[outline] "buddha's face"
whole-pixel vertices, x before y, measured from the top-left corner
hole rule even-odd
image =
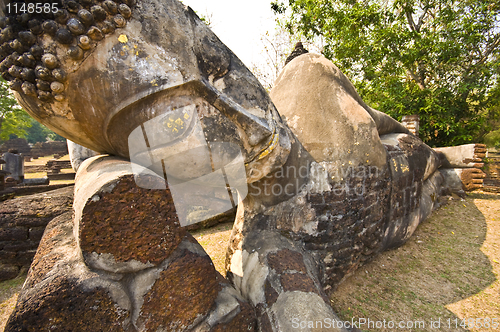
[[[147,122],[149,130],[143,138],[149,151],[160,157],[197,149],[201,130],[206,142],[226,142],[240,147],[250,181],[255,181],[249,170],[262,164],[282,164],[288,155],[289,144],[279,116],[267,94],[255,78],[234,54],[225,46],[191,10],[175,0],[103,1],[79,0],[58,2],[56,13],[12,15],[13,4],[1,3],[4,14],[1,37],[4,61],[1,66],[4,77],[10,81],[20,103],[32,116],[66,138],[96,151],[125,157],[140,160],[141,151],[137,152],[137,134]],[[157,138],[153,144],[147,140],[151,135]],[[131,152],[129,142],[134,146]]]

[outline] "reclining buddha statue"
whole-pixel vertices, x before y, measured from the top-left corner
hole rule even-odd
[[[429,147],[397,121],[365,104],[351,83],[333,63],[318,54],[301,54],[286,65],[270,95],[237,57],[211,31],[192,10],[177,0],[62,0],[36,10],[20,12],[21,4],[37,9],[36,2],[0,1],[1,71],[22,107],[35,119],[73,142],[97,153],[79,165],[75,185],[74,214],[61,215],[48,225],[6,331],[277,331],[292,331],[292,321],[327,321],[340,332],[348,329],[332,310],[328,296],[345,277],[383,251],[403,244],[437,205],[443,189],[450,187],[451,169],[455,168],[456,150],[465,163],[476,163],[485,153],[479,144],[439,152]],[[184,227],[217,215],[238,206],[227,254],[225,278],[216,271],[209,256]],[[468,179],[474,183],[482,174],[468,172]]]

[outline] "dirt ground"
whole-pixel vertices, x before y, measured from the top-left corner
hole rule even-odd
[[[342,284],[331,297],[333,307],[343,321],[365,322],[365,326],[359,326],[362,331],[481,331],[500,330],[500,194],[478,192],[470,194],[464,201],[458,197],[449,200],[419,227],[409,242],[400,248],[383,253],[372,262],[360,268]],[[232,225],[227,223],[192,233],[211,257],[218,271],[223,273],[225,253]],[[13,308],[24,279],[22,275],[17,280],[0,283],[0,331],[3,331],[6,320]],[[390,321],[396,324],[405,323],[404,328],[389,328]],[[376,323],[382,324],[385,319],[386,327],[377,328]],[[420,329],[409,325],[417,326],[423,322]],[[368,328],[368,322],[373,322]]]
[[[6,281],[0,283],[0,331],[4,331],[5,326],[9,316],[12,311],[14,310],[18,295],[21,289],[26,277],[26,273],[22,273],[18,278],[12,280]]]
[[[374,261],[359,269],[338,288],[331,298],[333,308],[343,320],[366,323],[358,327],[364,331],[394,331],[399,323],[403,322],[401,331],[481,331],[500,330],[500,230],[500,195],[488,193],[472,193],[464,200],[458,198],[450,200],[421,225],[408,243],[397,249],[383,253]],[[386,320],[386,328],[378,324],[379,328],[374,324]],[[389,328],[389,322],[394,322],[394,328]],[[368,327],[368,319],[374,323]]]
[[[413,237],[403,247],[383,253],[370,263],[360,268],[342,284],[331,297],[332,306],[343,321],[366,322],[366,326],[360,326],[362,331],[488,331],[495,330],[494,317],[499,326],[495,329],[500,331],[500,194],[478,192],[470,194],[465,200],[457,197],[444,200],[442,206],[432,214],[430,218],[420,225]],[[200,231],[193,234],[213,259],[217,269],[224,274],[224,251],[230,234],[231,224],[224,224],[212,229]],[[367,327],[369,318],[373,323],[386,321],[386,328],[378,328],[373,324]],[[405,322],[404,328],[388,328],[389,321],[396,323]],[[422,322],[426,323],[422,328],[413,328]],[[481,324],[490,326],[480,328],[474,327]]]

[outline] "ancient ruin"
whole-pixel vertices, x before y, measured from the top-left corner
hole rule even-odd
[[[34,144],[31,150],[31,155],[33,158],[37,158],[52,155],[58,155],[63,156],[68,154],[68,150],[66,142],[56,141],[52,141],[48,142],[39,142]]]
[[[24,158],[19,154],[17,150],[9,150],[9,152],[4,153],[1,158],[6,162],[0,166],[2,170],[9,173],[7,179],[11,179],[14,184],[20,184],[24,179]]]
[[[340,321],[330,306],[328,295],[351,272],[386,249],[402,245],[438,204],[443,190],[463,190],[464,186],[481,184],[483,174],[476,170],[485,154],[484,146],[476,145],[439,150],[431,149],[395,120],[365,104],[347,78],[327,58],[303,52],[286,65],[270,96],[246,67],[189,8],[175,0],[63,1],[55,13],[16,15],[7,13],[3,2],[1,70],[22,106],[36,119],[77,144],[101,154],[94,157],[88,150],[70,147],[76,172],[73,212],[58,216],[48,224],[16,307],[5,330],[112,331],[291,331],[292,319]],[[227,253],[226,278],[217,273],[209,257],[183,226],[237,205],[237,213]]]
[[[30,155],[31,151],[31,149],[28,143],[25,139],[21,138],[17,138],[15,139],[11,139],[0,145],[0,153],[5,153],[12,149],[17,151],[24,156],[26,156]]]
[[[1,165],[5,164],[6,163],[5,160],[4,160],[0,158],[0,192],[4,190],[5,188],[5,180],[6,176],[10,174],[10,173],[2,169],[1,170]]]
[[[0,203],[0,281],[15,278],[21,269],[27,270],[29,268],[45,229],[46,225],[57,216],[67,212],[71,212],[73,198],[72,187],[57,189],[49,194],[41,193],[28,196],[23,196],[8,200]]]

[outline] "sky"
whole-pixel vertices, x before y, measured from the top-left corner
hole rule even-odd
[[[227,46],[250,68],[252,64],[256,64],[264,62],[264,57],[260,54],[263,49],[263,45],[260,39],[268,30],[271,35],[275,29],[275,24],[274,15],[270,7],[271,0],[233,1],[235,0],[182,0],[183,3],[191,7],[200,16],[210,17],[211,21],[211,28],[223,43]]]

